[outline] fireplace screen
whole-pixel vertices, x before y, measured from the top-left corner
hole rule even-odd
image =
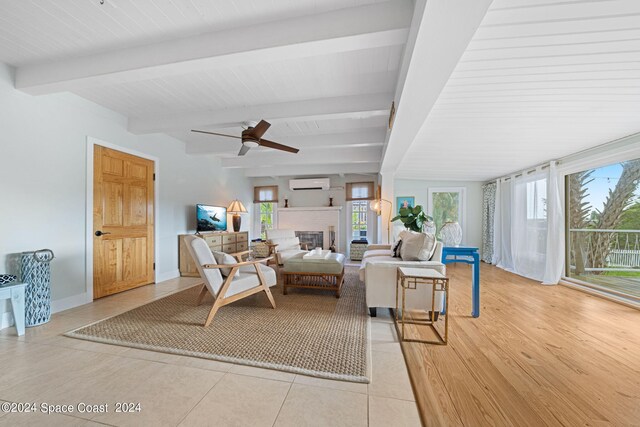
[[[307,245],[309,250],[313,249],[317,247],[323,248],[323,231],[296,231],[295,234],[299,239],[302,247],[304,248],[305,245]]]

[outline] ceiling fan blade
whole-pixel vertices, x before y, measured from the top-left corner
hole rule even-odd
[[[259,139],[264,135],[271,125],[271,124],[265,121],[266,120],[261,120],[253,129],[249,129],[246,133],[246,135],[249,135],[255,138],[255,139]]]
[[[259,139],[259,145],[265,147],[276,149],[288,152],[294,153],[298,153],[299,149],[288,146],[271,141],[263,139]]]
[[[224,134],[206,131],[198,130],[193,130],[192,128],[191,132],[201,133],[206,134],[221,136],[239,139],[241,139],[241,137],[237,136]]]
[[[243,144],[238,154],[238,156],[243,156],[249,151],[250,147],[247,147],[249,146]]]

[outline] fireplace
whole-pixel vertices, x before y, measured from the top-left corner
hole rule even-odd
[[[309,250],[313,249],[317,247],[323,248],[323,244],[324,234],[322,231],[296,231],[295,233],[304,249],[305,244],[307,245]]]
[[[341,232],[341,213],[342,207],[338,206],[332,207],[300,207],[278,208],[277,220],[279,229],[295,230],[302,233],[321,233],[317,236],[322,236],[322,240],[315,246],[329,249],[331,245],[331,236],[329,231],[333,228],[335,237],[335,245],[338,252],[344,251],[345,249]],[[309,247],[312,248],[312,241],[304,237],[300,237],[300,241],[307,241],[310,243]]]

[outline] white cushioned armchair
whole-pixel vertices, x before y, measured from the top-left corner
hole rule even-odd
[[[446,275],[446,267],[441,261],[443,244],[437,241],[434,253],[429,261],[404,261],[400,258],[393,257],[391,245],[369,245],[367,250],[364,254],[359,272],[360,278],[365,284],[366,290],[366,302],[372,316],[376,316],[376,307],[395,308],[396,296],[397,267],[427,268],[435,270]],[[411,309],[421,309],[426,310],[431,308],[431,293],[428,286],[420,285],[417,289],[407,290],[406,308]],[[443,295],[437,298],[435,306],[438,313],[443,307]]]
[[[280,229],[273,229],[271,230],[266,230],[267,244],[273,245],[277,245],[275,248],[275,253],[277,264],[282,265],[284,261],[300,253],[305,253],[308,251],[302,248],[298,237],[296,237],[294,230]]]
[[[236,260],[231,256],[229,262],[219,263],[207,244],[202,238],[195,236],[187,236],[185,240],[189,251],[193,258],[199,273],[204,282],[196,304],[200,305],[207,294],[211,294],[215,300],[203,326],[209,326],[218,310],[222,307],[238,300],[260,292],[264,292],[273,308],[276,308],[275,301],[269,288],[277,284],[276,272],[271,268],[262,264],[271,258],[249,261],[241,261],[241,253],[236,254]],[[227,270],[226,278],[222,273]]]

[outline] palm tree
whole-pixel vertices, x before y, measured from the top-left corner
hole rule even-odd
[[[590,221],[591,207],[590,203],[585,201],[588,196],[587,187],[595,178],[590,178],[594,170],[590,170],[569,175],[569,225],[570,229],[586,229]],[[588,259],[586,235],[582,232],[570,233],[571,245],[571,253],[576,269],[575,274],[579,275],[584,273]]]
[[[600,229],[615,229],[621,221],[623,212],[631,203],[640,179],[640,158],[622,163],[623,170],[618,182],[613,190],[610,189],[606,200],[601,211],[597,211],[595,228]],[[614,233],[594,233],[590,250],[590,264],[594,267],[600,268],[605,266],[606,259],[611,249],[611,242]]]

